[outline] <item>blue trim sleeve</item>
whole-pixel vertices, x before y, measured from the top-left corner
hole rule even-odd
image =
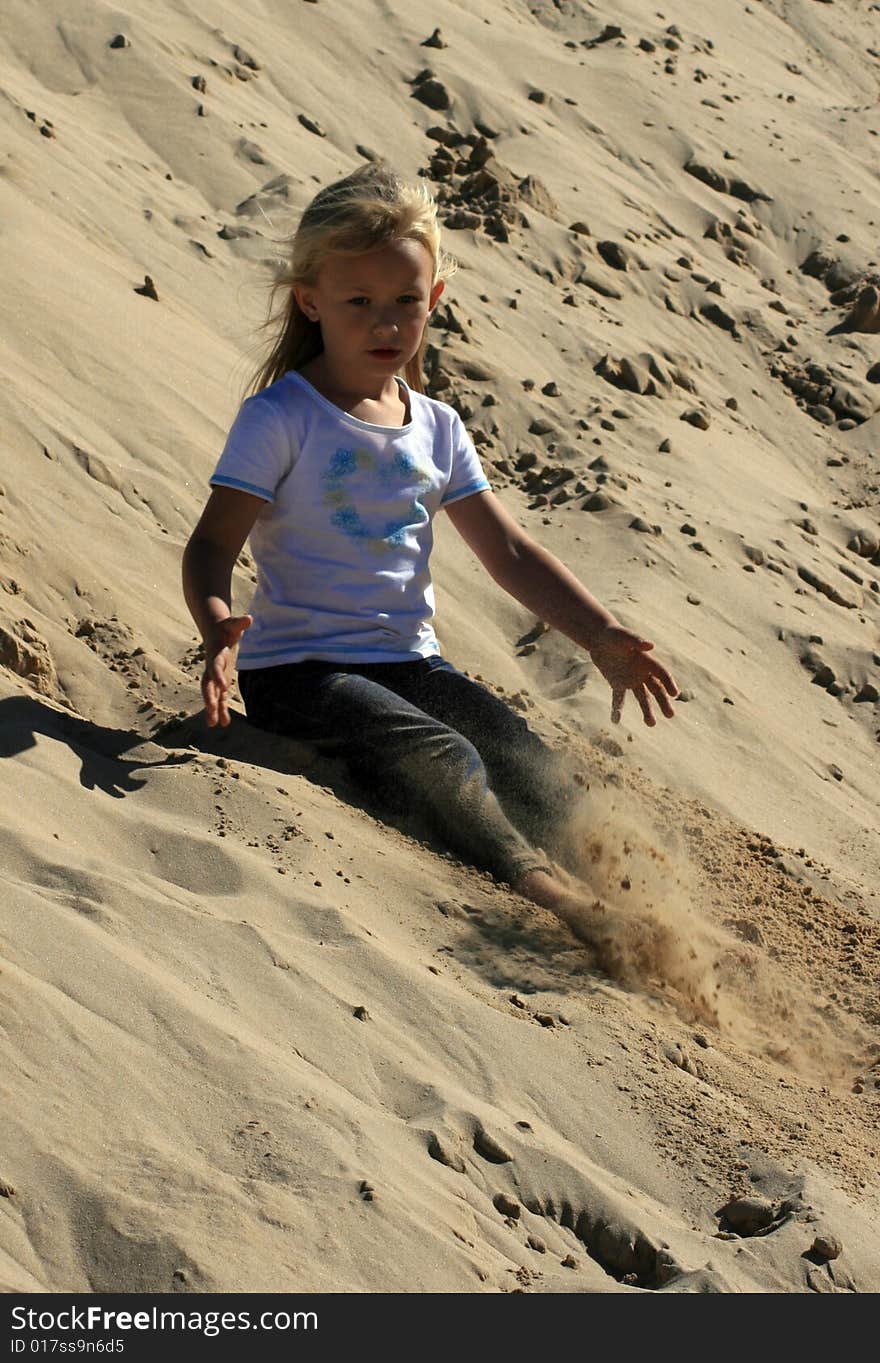
[[[210,480],[210,486],[225,486],[246,491],[261,498],[270,503],[274,502],[276,494],[264,488],[236,478],[221,474],[214,474]]]
[[[472,481],[464,487],[451,493],[447,493],[441,500],[441,507],[447,506],[453,502],[481,491],[491,490],[490,485],[485,478],[479,478]]]

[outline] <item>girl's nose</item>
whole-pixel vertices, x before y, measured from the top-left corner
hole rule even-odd
[[[398,326],[396,317],[392,312],[378,315],[374,325],[374,329],[378,334],[387,335],[397,334]]]

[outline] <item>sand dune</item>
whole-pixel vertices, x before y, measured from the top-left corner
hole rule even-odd
[[[0,948],[4,1137],[0,1151],[0,1284],[9,1291],[877,1291],[880,1184],[877,1179],[880,651],[880,297],[876,6],[796,0],[732,7],[716,1],[660,17],[651,5],[384,3],[277,3],[103,6],[15,1],[2,15],[0,199],[4,324],[0,346],[0,737],[5,773]],[[587,658],[493,587],[447,523],[437,526],[438,633],[448,657],[516,704],[582,770],[584,805],[572,812],[591,883],[614,904],[639,903],[668,929],[674,947],[613,981],[552,918],[446,855],[414,822],[386,823],[333,765],[236,722],[210,734],[199,719],[199,647],[178,586],[180,559],[226,431],[257,361],[268,280],[300,211],[316,187],[374,154],[434,185],[459,267],[431,328],[430,391],[462,411],[504,503],[626,622],[651,637],[684,690],[675,721],[646,730],[631,707],[612,729],[607,689]],[[253,565],[245,554],[236,573],[237,604],[247,606]]]

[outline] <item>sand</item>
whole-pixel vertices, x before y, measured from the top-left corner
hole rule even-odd
[[[646,3],[286,3],[102,6],[17,1],[3,7],[0,197],[4,324],[0,338],[0,735],[4,777],[0,910],[0,1036],[4,1130],[0,1154],[0,1285],[8,1291],[715,1292],[878,1291],[879,887],[880,359],[877,6],[796,0],[658,11]],[[669,949],[610,978],[555,919],[443,853],[414,823],[388,824],[333,765],[248,727],[238,698],[230,730],[207,732],[200,718],[198,642],[179,589],[180,556],[259,350],[268,279],[304,203],[369,152],[434,185],[459,267],[431,328],[430,391],[463,411],[498,496],[622,621],[650,637],[684,689],[675,719],[646,729],[632,702],[612,727],[609,691],[587,657],[492,586],[448,523],[437,524],[438,635],[449,659],[508,698],[582,772],[584,803],[573,814],[596,891],[661,923]],[[247,555],[236,570],[236,607],[247,606],[253,575]]]

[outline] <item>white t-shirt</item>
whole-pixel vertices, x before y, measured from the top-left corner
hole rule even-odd
[[[410,404],[410,422],[398,428],[365,423],[330,403],[298,372],[292,371],[244,402],[232,426],[210,484],[244,490],[265,500],[249,537],[259,579],[250,609],[255,621],[241,639],[238,669],[251,669],[313,658],[346,662],[403,661],[439,652],[431,622],[435,607],[428,562],[433,542],[432,519],[438,508],[490,488],[473,444],[454,408],[400,385]]]

